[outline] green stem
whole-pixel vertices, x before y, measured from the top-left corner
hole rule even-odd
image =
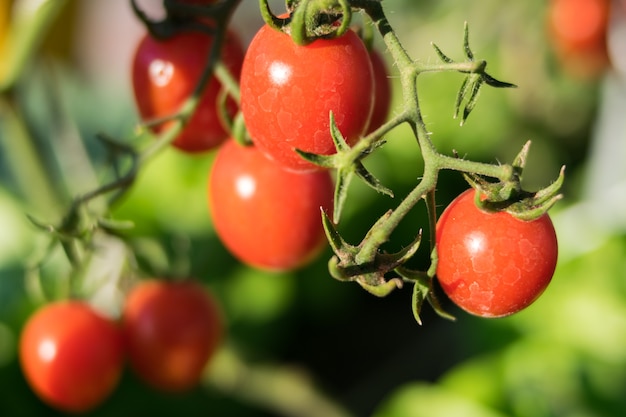
[[[240,89],[238,81],[233,75],[224,63],[220,59],[215,65],[214,74],[228,94],[231,97],[238,103],[240,102]]]
[[[247,365],[234,349],[226,347],[218,353],[207,370],[204,380],[210,386],[228,395],[242,400],[246,402],[286,417],[350,417],[351,414],[322,393],[318,388],[314,386],[306,375],[296,369],[284,366],[268,365]]]
[[[424,173],[422,179],[416,186],[389,215],[374,224],[368,233],[356,260],[360,262],[368,262],[374,259],[381,245],[388,241],[392,233],[418,202],[426,196],[433,194],[437,183],[439,170],[446,169],[475,173],[505,180],[511,178],[513,172],[510,166],[487,164],[450,157],[439,153],[433,143],[422,117],[417,89],[417,78],[422,72],[448,70],[466,72],[484,71],[485,61],[458,63],[450,62],[434,65],[418,63],[411,59],[387,20],[380,2],[372,1],[353,1],[363,7],[378,29],[400,72],[400,77],[403,94],[404,113],[401,120],[408,122],[413,130],[424,160]],[[375,132],[365,139],[364,143],[355,145],[356,151],[360,152],[362,147],[367,148],[379,138],[379,132]],[[431,232],[436,222],[433,212],[429,209]],[[431,245],[434,245],[434,237],[431,233]]]
[[[12,102],[0,96],[0,146],[3,150],[5,161],[10,165],[10,172],[15,173],[14,178],[21,193],[26,201],[29,210],[37,210],[49,216],[61,215],[64,202],[58,194],[54,192],[56,188],[49,173],[45,170],[46,166],[26,126],[20,117]]]
[[[448,71],[464,73],[480,73],[484,71],[486,65],[485,61],[456,62],[433,63],[419,62],[415,61],[415,70],[420,73],[433,72],[443,72]]]

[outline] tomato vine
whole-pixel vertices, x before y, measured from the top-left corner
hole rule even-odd
[[[210,36],[211,41],[200,74],[184,101],[169,114],[145,114],[131,138],[115,138],[105,133],[99,135],[100,143],[112,157],[112,174],[89,190],[65,199],[55,195],[53,181],[41,166],[36,150],[25,140],[6,146],[33,164],[37,202],[51,211],[49,220],[30,214],[31,223],[49,235],[50,243],[44,258],[60,245],[71,269],[68,298],[82,298],[79,285],[102,234],[124,241],[124,231],[133,225],[112,219],[111,213],[117,203],[131,190],[142,170],[163,150],[173,145],[202,106],[203,95],[212,81],[219,83],[219,92],[210,98],[221,124],[220,143],[200,151],[212,151],[218,146],[238,161],[225,161],[218,152],[210,175],[222,175],[210,179],[208,192],[216,233],[238,234],[234,243],[221,235],[222,242],[239,259],[250,266],[280,271],[301,268],[319,253],[325,236],[333,253],[328,262],[328,274],[339,281],[354,282],[374,296],[383,297],[406,285],[412,285],[412,313],[419,324],[422,306],[428,302],[439,315],[450,320],[455,318],[441,307],[435,289],[443,258],[451,252],[440,253],[436,193],[441,171],[457,171],[476,191],[472,206],[485,215],[507,215],[506,219],[528,225],[541,219],[546,224],[547,213],[561,197],[560,190],[565,179],[564,166],[555,181],[541,190],[524,190],[522,180],[531,142],[525,144],[510,164],[490,164],[441,153],[423,116],[418,80],[423,74],[448,72],[462,75],[452,115],[463,126],[477,104],[483,87],[512,88],[516,85],[496,79],[487,70],[487,61],[476,57],[470,45],[469,25],[463,26],[462,58],[456,61],[432,43],[438,63],[412,58],[386,17],[383,0],[286,0],[284,13],[274,14],[267,0],[259,0],[259,11],[271,34],[278,35],[301,53],[314,46],[340,44],[341,51],[358,49],[355,60],[341,66],[333,59],[331,75],[343,78],[334,84],[327,79],[316,84],[324,54],[309,63],[313,71],[303,83],[315,86],[305,93],[300,89],[305,107],[294,113],[316,112],[319,124],[311,127],[280,121],[289,135],[280,145],[290,159],[314,168],[314,172],[295,172],[294,166],[281,165],[280,158],[251,152],[246,165],[243,150],[261,150],[259,134],[246,111],[246,95],[252,94],[224,57],[231,19],[242,0],[193,1],[164,0],[165,17],[153,21],[140,7],[136,0],[130,0],[130,6],[156,44],[190,33]],[[381,195],[393,198],[396,193],[365,166],[364,161],[386,144],[391,131],[408,125],[423,163],[423,174],[403,198],[371,224],[358,244],[347,242],[342,232],[342,213],[349,202],[348,191],[357,179]],[[65,2],[60,1],[40,11],[33,22],[22,22],[27,30],[16,31],[19,46],[0,73],[0,114],[11,128],[28,136],[14,92],[32,50]],[[369,110],[373,109],[374,79],[368,47],[378,35],[393,60],[402,95],[392,117],[368,127]],[[426,205],[428,222],[403,249],[391,254],[384,249],[403,220],[422,202]],[[335,95],[346,95],[344,77],[363,88],[351,100],[325,108],[311,104],[324,86]],[[158,380],[157,385],[187,388],[198,381],[202,367],[217,347],[212,345],[198,355],[186,381]],[[423,271],[407,266],[421,248],[427,229],[429,265]],[[467,308],[468,312],[486,316],[500,316],[512,313],[535,300],[530,297],[496,312]],[[554,272],[552,263],[545,270],[533,296],[538,296]],[[239,170],[249,170],[244,191],[232,188]],[[267,137],[276,141],[279,123],[273,125],[262,119],[255,124],[268,128]],[[444,290],[453,301],[456,282],[454,273],[448,273]],[[322,136],[331,147],[306,149],[302,145]],[[255,192],[273,201],[263,206],[250,196]],[[230,359],[241,374],[253,373],[237,360]],[[242,222],[239,216],[251,207],[258,212]],[[271,232],[279,229],[289,235],[289,239],[275,239]],[[139,341],[135,359],[142,360],[144,341]],[[32,269],[40,268],[44,261],[38,258]],[[264,86],[254,93],[256,99],[264,93]],[[348,118],[360,119],[346,128]],[[556,263],[556,240],[551,253]],[[228,228],[216,223],[226,218]],[[133,262],[123,270],[140,267]],[[283,222],[266,222],[279,216]],[[291,380],[280,373],[275,378]],[[363,106],[354,112],[355,102]],[[169,303],[165,312],[175,310]],[[249,59],[258,65],[256,55]],[[266,113],[279,113],[273,108]],[[28,184],[19,184],[26,191]]]
[[[360,13],[365,24],[375,28],[389,51],[397,69],[402,92],[401,107],[391,119],[349,146],[332,113],[328,114],[331,135],[337,151],[330,156],[297,150],[301,157],[316,165],[334,171],[336,180],[333,217],[322,214],[322,221],[334,255],[329,262],[330,276],[343,281],[354,281],[373,294],[383,297],[406,282],[414,285],[414,314],[418,317],[422,302],[427,299],[442,316],[450,317],[439,308],[434,295],[433,284],[438,259],[433,231],[437,220],[435,192],[440,171],[451,170],[463,173],[472,186],[480,190],[488,198],[477,202],[483,210],[505,211],[523,220],[532,220],[544,214],[560,197],[559,191],[564,179],[563,169],[555,182],[542,190],[531,192],[522,189],[521,180],[528,150],[528,143],[511,164],[487,164],[440,153],[431,139],[431,134],[422,116],[417,80],[420,75],[433,72],[455,72],[464,75],[456,100],[454,116],[463,124],[474,109],[482,87],[511,88],[514,84],[497,80],[487,72],[487,61],[475,58],[469,42],[469,29],[466,23],[463,34],[463,60],[455,61],[433,43],[433,47],[441,62],[435,63],[413,59],[407,52],[386,17],[381,0],[292,0],[286,2],[287,15],[275,15],[266,0],[259,0],[260,12],[267,24],[274,28],[288,33],[296,44],[306,45],[321,39],[341,37],[352,24],[353,17]],[[155,38],[164,39],[185,31],[199,31],[210,33],[214,38],[206,64],[193,92],[178,111],[164,119],[144,121],[138,137],[152,137],[148,127],[170,120],[175,121],[141,151],[103,135],[103,144],[122,157],[131,158],[126,173],[88,193],[74,199],[60,226],[33,220],[42,228],[60,236],[70,260],[79,263],[68,242],[84,237],[84,227],[114,231],[117,224],[105,221],[105,213],[97,213],[95,221],[85,223],[83,207],[95,198],[114,193],[109,205],[131,188],[138,173],[148,161],[175,140],[197,107],[202,92],[214,73],[226,87],[221,102],[229,95],[239,102],[241,95],[237,80],[223,64],[220,55],[230,20],[240,1],[221,1],[198,4],[165,0],[166,17],[160,21],[153,21],[144,14],[135,1],[131,0],[130,4],[138,17]],[[341,216],[351,181],[356,177],[378,192],[390,196],[395,194],[364,167],[363,160],[385,144],[387,134],[402,124],[409,124],[424,162],[424,171],[420,180],[395,208],[381,216],[369,229],[362,241],[356,245],[346,242],[339,232]],[[391,255],[381,249],[404,217],[423,199],[429,212],[431,266],[425,271],[411,271],[403,265],[418,251],[422,240],[421,231],[405,249]],[[240,144],[251,144],[241,112],[228,120],[230,133]]]
[[[429,229],[434,230],[436,222],[435,205],[435,192],[439,171],[452,170],[464,173],[472,185],[487,195],[486,203],[477,201],[483,208],[508,212],[521,219],[532,220],[542,215],[561,198],[559,190],[564,179],[564,169],[553,184],[538,192],[529,192],[522,189],[521,180],[529,145],[525,146],[512,164],[498,165],[475,162],[439,153],[430,138],[430,134],[421,114],[417,83],[418,76],[423,73],[451,71],[465,74],[455,105],[455,115],[463,124],[476,104],[482,85],[498,88],[511,88],[513,84],[497,80],[486,72],[487,62],[475,58],[469,44],[469,28],[465,24],[463,46],[465,61],[456,62],[447,56],[433,43],[435,50],[442,62],[438,64],[425,63],[410,57],[387,20],[381,1],[351,1],[351,6],[364,11],[378,30],[398,69],[403,94],[401,111],[384,125],[363,138],[352,147],[348,145],[331,116],[331,131],[338,153],[328,156],[299,152],[301,156],[316,164],[336,170],[337,176],[334,216],[332,220],[323,214],[325,228],[335,255],[329,262],[331,276],[343,281],[355,281],[368,291],[379,296],[385,296],[406,281],[414,284],[413,311],[418,321],[422,302],[427,299],[442,316],[451,317],[440,308],[435,298],[432,284],[436,269],[437,259],[435,242],[431,235],[432,266],[426,271],[410,271],[403,266],[416,252],[421,242],[421,233],[409,246],[395,254],[384,253],[381,249],[401,221],[419,201],[426,199],[430,215]],[[351,245],[343,239],[337,229],[349,185],[355,175],[376,191],[392,196],[393,192],[380,183],[374,175],[367,171],[361,161],[385,143],[384,134],[406,122],[413,132],[424,161],[424,172],[420,181],[395,209],[385,214],[371,227],[359,245]],[[320,3],[320,10],[333,10],[342,5],[337,2]],[[292,29],[291,33],[313,32],[312,30]],[[394,271],[400,277],[388,279],[387,274]],[[489,183],[485,177],[497,180]]]

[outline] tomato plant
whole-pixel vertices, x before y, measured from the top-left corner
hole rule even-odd
[[[327,211],[332,209],[333,183],[329,172],[298,173],[287,171],[268,159],[254,146],[244,147],[231,140],[226,142],[219,150],[210,173],[208,196],[213,222],[217,233],[227,248],[242,261],[259,268],[273,270],[288,270],[300,267],[313,259],[323,246],[325,239],[320,217],[320,207]]]
[[[128,8],[149,31],[138,47],[131,74],[139,117],[135,129],[107,121],[116,114],[101,109],[112,102],[92,100],[86,84],[76,82],[73,61],[58,65],[39,56],[64,5],[78,2],[16,2],[6,56],[10,71],[0,81],[0,138],[0,176],[10,181],[3,194],[13,194],[37,232],[46,235],[4,264],[16,282],[0,286],[0,301],[74,291],[107,303],[136,276],[180,276],[182,267],[192,275],[213,273],[238,328],[220,348],[224,327],[214,298],[199,283],[143,281],[130,291],[123,307],[123,341],[133,372],[156,390],[133,390],[133,378],[102,412],[129,411],[128,397],[148,414],[174,414],[183,410],[211,410],[215,415],[310,414],[329,416],[370,415],[383,390],[362,381],[381,381],[377,373],[405,349],[431,382],[459,357],[431,349],[464,334],[468,329],[445,330],[443,343],[423,343],[431,335],[442,335],[436,321],[421,329],[413,327],[427,302],[442,318],[453,318],[438,301],[439,282],[451,299],[473,314],[490,317],[508,315],[526,306],[544,289],[554,268],[550,250],[521,235],[520,229],[545,222],[546,213],[559,198],[564,173],[538,192],[527,192],[521,185],[528,149],[526,145],[512,163],[487,163],[503,156],[486,150],[509,152],[504,146],[488,147],[474,138],[509,138],[537,109],[554,108],[559,99],[533,106],[544,98],[533,93],[553,81],[533,52],[546,50],[522,37],[547,5],[530,2],[500,15],[495,4],[468,15],[471,6],[448,7],[437,2],[405,2],[401,11],[420,10],[418,19],[399,27],[409,31],[408,41],[428,44],[432,27],[448,42],[456,30],[460,43],[445,53],[433,43],[432,58],[412,57],[419,45],[405,45],[387,17],[392,0],[286,0],[286,14],[274,15],[268,0],[256,3],[264,23],[245,55],[231,32],[231,18],[244,18],[239,24],[251,24],[253,15],[235,10],[255,3],[238,0],[165,0],[159,3],[131,0]],[[471,220],[472,230],[490,223],[484,243],[472,235],[469,253],[463,262],[463,243],[453,244],[463,231],[445,234],[460,217],[444,212],[437,229],[437,208],[445,196],[451,171],[484,190],[494,214],[478,213],[507,224],[500,239],[498,224]],[[445,22],[462,22],[469,16],[478,29],[513,45],[487,44],[486,56],[511,59],[513,65],[489,64],[470,48],[469,26],[448,28],[433,19],[448,13]],[[510,103],[479,93],[486,89],[516,87],[491,72],[526,67],[521,84],[534,87],[530,94]],[[377,297],[408,290],[411,309],[396,310],[392,299],[375,312],[368,300],[334,289],[352,282]],[[397,106],[389,118],[389,76],[380,55],[364,45],[380,44],[393,68]],[[0,320],[0,380],[5,374],[6,340],[11,340],[11,317]],[[311,381],[319,381],[326,387],[348,387],[352,395],[345,404],[337,404]],[[543,142],[551,131],[582,132],[583,116],[576,128],[562,130],[551,123],[534,123],[529,127]],[[544,142],[545,164],[523,183],[539,180],[561,156]],[[159,154],[171,144],[186,152],[216,149],[208,159],[182,158],[176,153]],[[100,125],[125,127],[97,134],[97,145],[79,140]],[[320,267],[327,267],[329,276],[346,284],[329,285],[307,279],[320,276]],[[488,120],[466,123],[470,114],[484,101],[492,105],[481,110]],[[217,237],[243,265],[236,268],[216,247]],[[210,390],[172,397],[153,393],[185,391],[199,383]],[[527,395],[503,412],[532,409]],[[5,234],[12,243],[14,218],[2,215]],[[331,259],[304,270],[325,247]],[[270,279],[274,271],[290,271],[298,280]],[[446,128],[444,103],[461,131]],[[351,362],[329,351],[336,345],[353,356]],[[9,307],[0,302],[0,314],[23,308],[23,302]],[[196,205],[193,192],[208,200],[210,222],[204,204]],[[367,363],[366,375],[343,365]],[[110,2],[80,2],[82,8],[103,7]],[[494,326],[498,330],[517,323],[517,317]],[[302,364],[304,375],[282,362]],[[573,85],[567,82],[545,92],[556,92]],[[466,326],[493,326],[474,319]],[[0,415],[13,413],[0,401]],[[518,316],[520,321],[538,313],[534,310]],[[97,29],[89,22],[71,27]],[[441,401],[466,410],[465,403]],[[593,369],[589,386],[602,369]],[[498,251],[485,246],[497,239]],[[527,114],[511,121],[520,108]],[[108,14],[95,10],[102,23]],[[228,54],[238,56],[231,68]],[[453,147],[451,136],[463,138]]]
[[[204,70],[213,41],[213,36],[195,31],[182,33],[164,40],[159,40],[147,33],[140,42],[134,55],[132,67],[132,81],[135,100],[141,117],[147,121],[170,117],[176,114],[184,103],[192,94]],[[194,112],[184,129],[172,144],[185,152],[202,152],[215,148],[229,136],[218,111],[220,93],[223,87],[216,77],[212,76],[205,88]],[[239,76],[244,53],[239,38],[232,32],[228,32],[223,46],[221,59],[234,77]],[[229,98],[226,103],[227,112],[231,117],[237,112],[237,103]],[[168,123],[159,123],[154,126],[158,133],[168,127]]]
[[[509,315],[519,311],[531,304],[544,290],[550,282],[555,269],[558,251],[556,234],[552,223],[547,213],[533,221],[522,221],[505,212],[489,213],[480,210],[474,202],[475,191],[471,189],[458,196],[444,211],[438,221],[436,236],[438,260],[436,275],[444,291],[453,302],[470,313],[485,317],[497,317]]]
[[[380,52],[375,49],[370,49],[370,56],[372,64],[375,83],[374,105],[367,131],[368,134],[375,130],[385,122],[389,113],[392,95],[392,91],[391,81],[389,77],[389,72],[384,58]]]
[[[372,66],[368,52],[360,38],[352,30],[335,39],[319,39],[307,45],[297,45],[289,35],[266,25],[259,30],[250,43],[243,62],[240,82],[241,94],[241,108],[246,126],[254,142],[264,154],[289,169],[300,171],[311,171],[319,168],[299,156],[294,150],[298,149],[313,153],[326,155],[335,153],[335,147],[330,134],[329,112],[333,112],[338,128],[349,144],[354,144],[367,127],[374,102],[374,82]]]
[[[550,0],[548,7],[548,28],[552,42],[560,58],[568,68],[582,75],[594,75],[606,67],[608,61],[607,48],[607,33],[610,9],[610,0]]]
[[[190,389],[198,383],[204,368],[220,344],[223,336],[223,321],[218,304],[214,296],[198,282],[189,280],[175,282],[167,281],[148,280],[137,284],[128,295],[123,310],[123,326],[126,339],[130,366],[140,378],[155,388],[168,392],[178,392]]]
[[[117,324],[99,314],[83,301],[64,301],[46,305],[29,318],[22,332],[19,347],[19,356],[22,368],[27,381],[40,398],[53,407],[70,412],[83,412],[93,409],[105,400],[116,387],[123,368],[124,358],[124,346],[122,333]]]

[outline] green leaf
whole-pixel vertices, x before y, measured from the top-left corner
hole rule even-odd
[[[416,382],[402,387],[393,392],[390,398],[384,401],[372,417],[480,417],[505,417],[505,415],[446,389],[440,386],[423,382]]]

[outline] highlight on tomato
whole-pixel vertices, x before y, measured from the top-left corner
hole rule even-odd
[[[328,212],[332,211],[334,190],[333,181],[328,171],[300,173],[288,171],[264,156],[256,146],[243,146],[230,139],[218,151],[209,176],[208,197],[210,212],[216,232],[227,249],[242,262],[257,268],[276,271],[292,270],[306,265],[320,253],[326,241],[321,219],[320,208]]]
[[[489,213],[480,210],[474,202],[475,190],[470,189],[458,196],[444,211],[438,221],[436,231],[436,243],[438,259],[436,275],[443,290],[454,303],[469,313],[484,317],[502,317],[518,312],[533,303],[544,291],[550,282],[556,267],[558,248],[555,230],[548,213],[533,221],[522,221],[505,212]]]
[[[43,306],[28,319],[21,334],[19,346],[19,359],[26,380],[35,393],[47,404],[62,411],[76,413],[86,412],[95,408],[105,401],[117,386],[122,373],[125,355],[123,336],[121,330],[115,322],[97,312],[89,305],[81,301],[60,301]]]
[[[141,119],[145,122],[171,117],[181,110],[182,105],[191,97],[207,64],[214,36],[197,31],[178,33],[169,39],[159,40],[146,33],[140,42],[133,57],[132,70],[132,82],[135,101]],[[224,88],[214,74],[208,82],[193,114],[180,134],[172,144],[182,151],[194,153],[212,150],[221,144],[229,135],[219,112],[219,98]],[[234,32],[228,32],[222,48],[221,59],[236,80],[239,76],[244,54],[242,43]],[[226,113],[232,118],[238,110],[236,102],[231,98],[227,98]],[[158,133],[172,125],[170,121],[155,124],[152,129]]]
[[[349,145],[354,144],[367,129],[374,102],[374,78],[372,64],[364,43],[354,31],[349,30],[341,36],[333,39],[318,39],[305,46],[297,45],[289,35],[265,25],[254,36],[247,50],[243,63],[240,81],[241,93],[241,110],[249,133],[256,146],[268,157],[288,169],[301,172],[322,169],[300,157],[296,149],[318,154],[334,154],[336,149],[330,134],[330,111],[334,114],[337,126]]]
[[[122,322],[127,345],[129,365],[138,377],[154,388],[166,392],[180,392],[188,390],[197,385],[204,369],[222,342],[224,330],[224,322],[217,299],[210,291],[198,282],[190,279],[178,281],[168,281],[152,279],[140,282],[128,293],[123,310]]]

